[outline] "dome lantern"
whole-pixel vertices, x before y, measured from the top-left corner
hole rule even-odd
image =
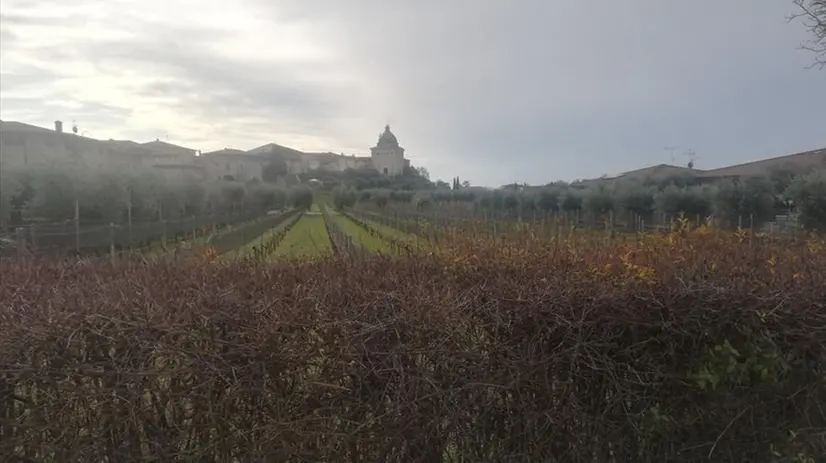
[[[380,135],[378,141],[377,146],[382,148],[386,147],[391,148],[395,148],[399,147],[399,143],[396,136],[391,132],[389,124],[385,126],[384,132]]]

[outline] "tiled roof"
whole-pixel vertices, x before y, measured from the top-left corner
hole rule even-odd
[[[698,175],[705,178],[724,177],[751,176],[768,174],[772,170],[781,168],[785,168],[795,171],[803,171],[821,167],[826,168],[826,148],[755,161],[717,169],[702,171]]]
[[[262,159],[262,156],[258,154],[242,151],[243,150],[225,148],[225,149],[204,153],[199,156],[204,157],[219,156],[224,157],[240,157]]]
[[[247,151],[247,153],[252,154],[261,155],[278,154],[282,156],[286,159],[299,159],[304,153],[300,151],[274,143],[269,143]]]
[[[0,121],[0,130],[7,131],[35,132],[41,132],[60,133],[53,130],[41,127],[19,122],[13,121]]]
[[[686,174],[693,175],[697,173],[697,171],[686,167],[663,164],[658,165],[627,172],[619,175],[618,178],[636,178],[654,176],[667,176],[677,174]]]
[[[183,151],[184,150],[192,152],[197,151],[194,149],[185,147],[158,140],[147,142],[141,144],[141,145],[150,148],[154,148],[167,149],[171,148],[177,150]]]

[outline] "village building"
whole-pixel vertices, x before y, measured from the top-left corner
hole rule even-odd
[[[227,148],[221,150],[203,153],[195,149],[159,140],[140,143],[128,140],[99,140],[64,131],[62,122],[56,121],[54,130],[14,121],[0,121],[0,164],[5,168],[28,167],[68,164],[89,169],[147,169],[170,179],[200,178],[245,181],[263,180],[265,168],[269,162],[283,161],[287,174],[297,175],[315,170],[342,172],[348,169],[373,169],[386,175],[400,175],[409,164],[396,137],[387,126],[368,156],[347,155],[330,152],[305,152],[271,143],[246,151]]]

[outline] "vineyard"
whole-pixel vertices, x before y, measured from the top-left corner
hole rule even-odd
[[[388,256],[414,256],[422,248],[415,248],[420,236],[399,228],[404,222],[400,221],[392,225],[384,225],[381,221],[390,219],[367,212],[342,211],[333,209],[324,202],[319,201],[306,211],[294,211],[287,214],[268,230],[246,244],[228,252],[210,254],[225,259],[251,259],[271,262],[281,260],[306,260],[336,255],[349,257],[379,255]]]
[[[780,236],[747,229],[724,230],[707,220],[678,216],[662,228],[583,227],[561,216],[514,220],[405,209],[335,208],[319,199],[311,207],[274,217],[220,248],[206,245],[176,258],[137,256],[114,259],[47,260],[35,258],[0,260],[0,458],[4,461],[369,461],[473,462],[532,461],[590,462],[733,461],[816,462],[826,455],[826,243],[817,235]]]

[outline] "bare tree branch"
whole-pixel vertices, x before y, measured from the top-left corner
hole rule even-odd
[[[816,67],[820,69],[826,68],[826,0],[793,0],[794,4],[798,7],[798,11],[789,17],[790,22],[799,19],[805,26],[812,37],[800,45],[802,49],[813,52],[815,56],[814,61],[808,68]]]

